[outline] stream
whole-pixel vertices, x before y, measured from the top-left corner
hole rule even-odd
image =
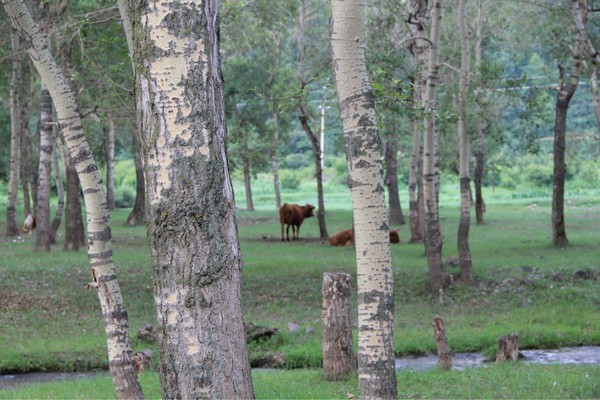
[[[595,364],[600,365],[600,346],[585,346],[581,347],[566,347],[558,349],[538,350],[519,350],[524,357],[523,363],[551,364],[575,364],[584,365]],[[78,372],[74,373],[60,372],[36,372],[32,373],[9,375],[0,375],[0,389],[14,389],[29,384],[88,378],[98,375],[109,376],[108,372]],[[438,360],[437,356],[431,354],[423,356],[396,358],[396,369],[422,370],[435,367]],[[460,369],[482,366],[489,361],[482,353],[459,353],[452,356],[453,368]]]

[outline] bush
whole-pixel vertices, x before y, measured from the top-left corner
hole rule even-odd
[[[293,171],[289,170],[280,170],[279,175],[280,182],[283,189],[290,190],[298,190],[300,183],[300,179],[297,174]]]
[[[552,163],[545,163],[543,164],[533,163],[525,166],[523,173],[525,179],[535,186],[539,187],[552,185],[553,179],[553,167]]]
[[[307,167],[311,165],[312,160],[311,153],[296,153],[287,155],[284,159],[284,164],[286,168],[293,169],[298,169]]]
[[[115,187],[115,203],[117,208],[129,208],[133,207],[135,201],[136,193],[134,189],[128,186],[120,186]]]

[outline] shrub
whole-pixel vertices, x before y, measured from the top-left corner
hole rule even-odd
[[[117,208],[128,208],[133,207],[135,199],[136,193],[132,187],[123,185],[115,187],[115,203]]]
[[[290,190],[298,190],[300,183],[300,179],[294,171],[288,170],[280,170],[279,175],[280,182],[283,189]]]
[[[552,163],[545,163],[543,164],[533,163],[525,166],[523,173],[525,179],[535,186],[539,187],[552,185],[553,179],[553,167]]]

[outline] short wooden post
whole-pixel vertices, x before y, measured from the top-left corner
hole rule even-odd
[[[503,336],[498,339],[498,348],[496,357],[495,362],[513,361],[518,361],[519,354],[518,350],[519,342],[519,338],[518,334],[515,333]]]
[[[452,366],[452,360],[449,348],[445,329],[445,325],[443,319],[438,316],[434,316],[433,321],[434,336],[436,343],[438,356],[439,358],[438,365],[444,370],[450,370]]]
[[[323,277],[322,300],[322,346],[324,379],[330,381],[344,379],[356,371],[356,358],[354,353],[350,317],[350,275],[343,273],[325,273]]]

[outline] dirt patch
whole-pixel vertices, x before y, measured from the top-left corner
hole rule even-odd
[[[55,294],[49,294],[37,296],[33,296],[9,289],[4,292],[0,299],[0,309],[9,310],[13,310],[20,311],[18,310],[40,309],[47,311],[67,308],[69,303],[66,297]]]

